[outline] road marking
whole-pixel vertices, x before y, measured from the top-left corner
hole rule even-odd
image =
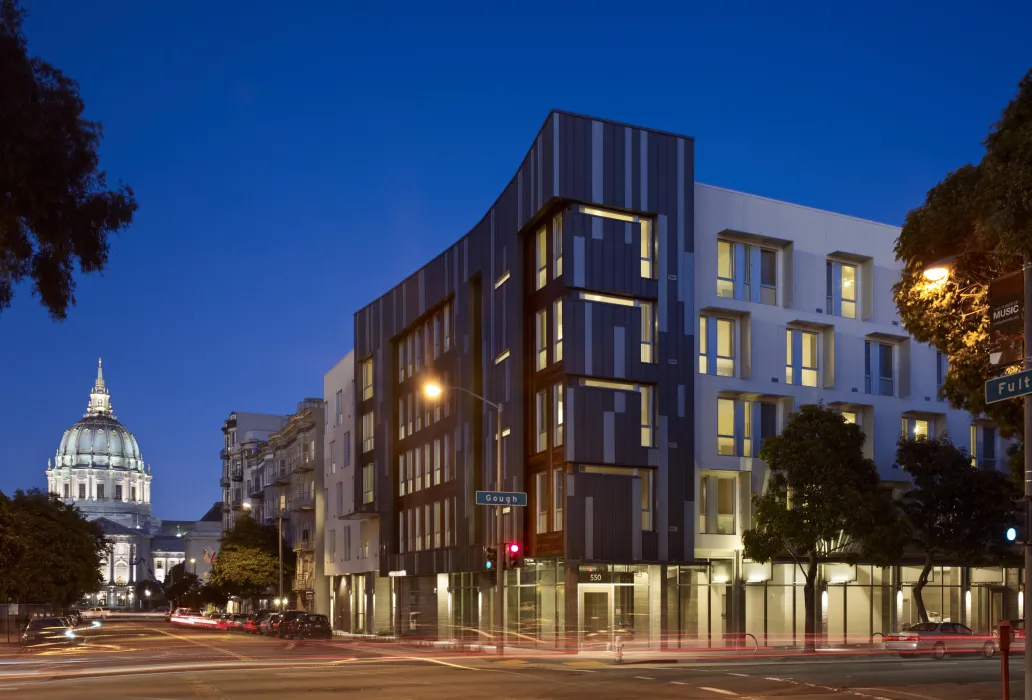
[[[508,659],[504,660],[492,662],[497,665],[520,665],[528,663],[523,660],[517,659]]]
[[[739,677],[750,677],[749,674],[737,673],[732,672],[728,672],[728,675]]]
[[[565,665],[572,667],[599,667],[607,665],[597,661],[574,661],[572,662],[564,662],[564,666]]]
[[[775,677],[765,677],[764,681],[765,680],[779,682],[787,682],[786,679]]]
[[[699,687],[700,690],[704,690],[720,694],[732,696],[737,696],[738,694],[734,692],[722,689],[709,687]]]
[[[673,684],[682,685],[687,685],[687,683],[680,681],[672,681],[669,683]]]
[[[644,680],[654,680],[656,679],[652,677],[636,676],[635,679]]]
[[[428,657],[398,657],[403,659],[422,661],[424,662],[438,664],[459,669],[477,671],[478,669]]]
[[[236,658],[240,660],[250,661],[249,657],[203,642],[169,632],[165,630],[158,630],[164,634],[177,639],[222,653]]]

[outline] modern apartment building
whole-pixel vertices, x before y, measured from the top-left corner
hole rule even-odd
[[[865,428],[868,450],[885,480],[903,489],[907,479],[891,465],[898,436],[950,434],[961,446],[969,440],[975,466],[1001,468],[1004,446],[992,424],[948,408],[936,395],[946,371],[945,358],[910,339],[896,315],[890,290],[901,271],[892,254],[897,228],[697,184],[691,138],[555,111],[546,119],[514,177],[473,229],[433,260],[355,314],[353,458],[345,475],[354,494],[336,516],[376,524],[379,576],[376,592],[389,592],[394,632],[461,639],[492,630],[496,606],[502,604],[509,644],[563,647],[605,645],[617,630],[627,647],[716,646],[749,634],[761,644],[794,645],[803,637],[802,581],[790,560],[760,565],[743,557],[742,534],[751,524],[751,498],[766,486],[767,468],[757,456],[764,438],[776,434],[799,405],[822,401]],[[823,567],[820,588],[823,631],[829,643],[863,642],[914,618],[912,591],[920,566],[907,561],[886,569],[842,563]],[[924,599],[936,616],[984,630],[990,621],[1021,611],[1017,572],[1002,567],[968,568],[957,562],[936,568]],[[498,602],[484,551],[500,540],[521,543],[526,566],[506,573],[506,600]],[[476,490],[527,491],[529,507],[507,509],[500,534],[491,510],[473,505]],[[326,400],[348,387],[337,368],[327,376]],[[502,479],[495,480],[497,439],[501,444]],[[431,381],[444,389],[434,400],[424,392]]]
[[[380,562],[379,514],[358,510],[355,504],[361,502],[364,493],[355,490],[355,379],[354,352],[349,352],[324,376],[324,394],[327,406],[325,447],[326,521],[324,564],[330,592],[331,618],[335,629],[358,634],[374,634],[388,632],[392,630],[392,578],[379,576]]]
[[[253,456],[258,446],[267,440],[270,434],[282,428],[287,423],[287,417],[279,415],[237,412],[232,412],[224,423],[222,428],[224,445],[220,453],[222,472],[220,484],[223,496],[223,530],[231,529],[240,513],[244,510],[244,503],[248,501],[250,488],[253,480],[249,473],[245,482],[245,472],[251,472],[251,467],[245,467],[245,458]]]

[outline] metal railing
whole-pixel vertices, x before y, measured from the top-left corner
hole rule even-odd
[[[313,576],[307,572],[302,574],[299,574],[294,577],[293,586],[293,590],[297,591],[312,590]]]
[[[295,493],[290,502],[291,510],[310,510],[314,508],[314,499],[311,494],[303,493]]]
[[[243,466],[232,468],[231,475],[231,479],[235,481],[243,481]]]

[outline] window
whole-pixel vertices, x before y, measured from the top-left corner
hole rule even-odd
[[[423,481],[422,474],[422,448],[417,447],[414,452],[414,487],[416,491],[421,490]]]
[[[362,443],[363,453],[371,452],[374,447],[374,423],[373,412],[371,411],[362,415],[362,435],[363,439]]]
[[[78,485],[78,498],[82,500],[86,499],[86,486],[83,482]]]
[[[502,275],[497,278],[494,285],[495,289],[499,289],[502,285],[510,279],[511,275],[510,271],[506,270]]]
[[[700,316],[699,337],[700,356],[699,363],[699,373],[719,376],[735,376],[735,321],[729,319]]]
[[[432,476],[431,469],[431,446],[429,442],[423,446],[424,456],[424,488],[430,488]]]
[[[970,429],[970,437],[971,443],[970,450],[972,466],[988,470],[996,470],[996,427],[986,425],[972,425]]]
[[[423,522],[420,511],[422,509],[418,506],[414,509],[415,513],[414,517],[415,523],[415,551],[422,551],[423,547]]]
[[[535,239],[535,255],[536,283],[535,290],[539,290],[543,288],[547,282],[547,231],[544,227],[538,230]]]
[[[434,548],[440,548],[442,545],[441,518],[441,501],[436,501],[433,505],[433,526],[434,540],[433,544]]]
[[[444,335],[443,348],[444,352],[447,352],[451,346],[451,330],[453,306],[451,301],[445,307],[443,313],[443,337]]]
[[[115,485],[115,500],[119,500],[119,501],[123,500],[123,485]]]
[[[343,436],[343,467],[345,468],[350,467],[351,463],[350,436],[350,431],[346,431]]]
[[[433,316],[433,344],[434,348],[433,353],[435,359],[440,358],[441,346],[441,334],[442,316],[440,310]]]
[[[70,498],[70,484],[64,482],[62,489],[62,496],[65,500]]]
[[[406,465],[406,479],[407,483],[406,490],[409,493],[413,493],[415,489],[414,468],[415,463],[414,462],[413,453],[410,449],[405,455]]]
[[[563,527],[564,482],[564,472],[562,468],[553,469],[553,488],[552,492],[553,500],[553,531],[562,531]]]
[[[654,277],[653,263],[654,255],[654,244],[650,220],[641,220],[640,235],[640,276],[646,279],[650,279]]]
[[[560,362],[563,358],[563,301],[560,297],[553,302],[553,362]]]
[[[409,509],[407,514],[408,551],[416,551],[416,543],[418,540],[415,529],[418,519],[416,510]]]
[[[407,397],[406,406],[406,424],[407,426],[406,431],[408,435],[414,434],[414,415],[413,407],[414,409],[413,397],[410,393]]]
[[[433,454],[433,481],[434,485],[439,485],[441,482],[441,443],[440,439],[435,439],[433,446],[434,451]]]
[[[452,536],[450,499],[445,499],[443,504],[444,508],[444,546],[452,546]]]
[[[495,359],[495,365],[499,365],[504,361],[509,358],[510,354],[509,348],[499,354]]]
[[[331,464],[330,473],[331,475],[336,473],[337,469],[337,465],[335,457],[336,452],[335,447],[335,441],[331,441],[329,447]]]
[[[373,398],[373,364],[371,358],[361,363],[362,400],[364,401]]]
[[[535,448],[535,452],[541,452],[547,448],[547,431],[546,410],[546,392],[543,390],[536,393],[535,400],[535,433],[536,437]]]
[[[869,340],[865,342],[865,393],[887,396],[893,396],[893,345]]]
[[[563,384],[557,384],[553,386],[553,442],[554,446],[559,446],[563,444],[564,438],[564,417],[563,413],[564,397]]]
[[[417,393],[413,396],[409,397],[413,399],[414,409],[415,431],[418,432],[422,427],[422,422],[423,414],[421,406],[424,400],[421,393]]]
[[[406,353],[407,361],[407,376],[412,377],[414,373],[414,365],[416,349],[415,348],[414,337],[410,334],[407,338],[407,349]]]
[[[405,346],[404,339],[397,345],[398,353],[398,363],[399,383],[403,383],[406,377]]]
[[[640,304],[641,310],[641,361],[644,363],[652,363],[656,362],[655,351],[656,320],[654,316],[654,305],[649,302],[644,302]]]
[[[934,423],[924,418],[912,418],[904,417],[902,421],[902,429],[904,434],[911,439],[926,439],[934,437]]]
[[[857,424],[858,417],[856,411],[847,411],[845,410],[841,412],[844,421],[849,424]]]
[[[403,496],[407,494],[406,483],[406,457],[404,453],[399,455],[398,460],[398,476],[399,496]]]
[[[721,297],[730,298],[735,298],[734,269],[734,245],[730,242],[718,240],[717,294]]]
[[[743,300],[770,305],[777,305],[777,251],[736,242],[718,240],[717,253],[717,292],[718,296]],[[759,279],[754,278],[757,270]]]
[[[96,486],[96,499],[101,500],[105,498],[105,485],[99,482]]]
[[[342,390],[338,390],[335,395],[335,405],[336,421],[335,425],[341,425],[343,421],[343,411],[342,394]]]
[[[816,387],[818,382],[818,366],[817,362],[818,346],[818,333],[794,329],[786,329],[786,348],[787,352],[786,373],[786,384]]]
[[[424,519],[425,547],[427,550],[431,549],[432,538],[431,523],[431,508],[430,504],[423,507]]]
[[[548,480],[548,476],[546,472],[540,472],[535,475],[535,497],[537,514],[536,533],[548,533],[548,496],[547,492]]]
[[[375,464],[365,464],[363,468],[362,480],[363,484],[363,503],[366,504],[372,503],[374,499],[374,480]]]
[[[536,350],[536,371],[544,370],[548,363],[547,338],[547,310],[542,309],[536,312],[536,332],[535,336]]]
[[[329,552],[331,556],[336,554],[336,530],[332,529],[331,528],[330,533]]]
[[[735,490],[736,482],[734,477],[707,476],[703,475],[701,482],[700,503],[700,531],[705,534],[736,535],[735,520]],[[710,501],[715,491],[716,497],[716,504]]]
[[[557,278],[562,275],[563,233],[562,227],[563,221],[561,213],[554,217],[552,229],[553,278]]]
[[[641,385],[639,390],[641,401],[641,446],[650,447],[654,446],[654,440],[653,429],[654,421],[653,417],[654,413],[653,397],[652,387]]]
[[[718,428],[717,451],[719,455],[726,455],[733,456],[735,453],[735,423],[734,419],[735,407],[735,403],[733,399],[718,398]]]
[[[451,469],[452,463],[452,457],[450,447],[450,436],[446,433],[443,438],[443,451],[444,473],[444,481],[451,481],[452,477]]]
[[[827,309],[828,314],[854,319],[857,317],[857,290],[858,282],[857,269],[855,265],[832,261],[827,261],[826,265]]]
[[[343,514],[344,510],[344,497],[343,482],[338,481],[336,484],[336,492],[337,514]]]
[[[941,352],[936,352],[936,381],[937,397],[940,402],[944,400],[940,394],[945,380],[948,369],[948,356]]]

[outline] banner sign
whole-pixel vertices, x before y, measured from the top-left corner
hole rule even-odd
[[[1023,271],[1019,271],[991,280],[989,287],[989,357],[991,370],[1004,368],[1022,362],[1024,350],[1023,333]]]

